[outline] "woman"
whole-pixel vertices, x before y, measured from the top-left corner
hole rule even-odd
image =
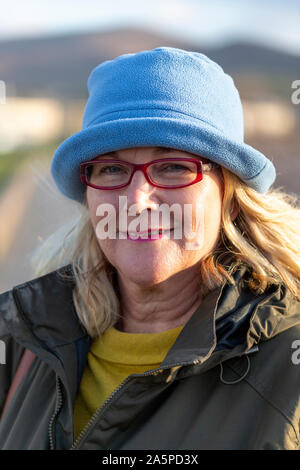
[[[276,172],[271,161],[243,141],[243,114],[239,95],[232,80],[218,65],[202,54],[168,47],[122,55],[95,68],[88,79],[89,97],[85,110],[82,130],[61,144],[53,157],[52,174],[60,192],[80,203],[83,215],[61,244],[49,243],[38,267],[40,276],[0,296],[0,330],[7,349],[7,365],[1,369],[1,404],[2,408],[25,347],[34,355],[34,361],[7,405],[0,424],[0,448],[8,449],[299,449],[300,377],[295,346],[300,338],[300,306],[299,207],[297,197],[271,187]]]

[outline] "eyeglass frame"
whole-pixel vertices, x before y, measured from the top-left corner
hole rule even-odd
[[[155,187],[166,189],[175,189],[180,188],[187,187],[196,183],[202,180],[204,171],[210,171],[221,166],[215,162],[209,162],[207,163],[195,158],[184,157],[180,158],[176,157],[172,158],[168,158],[162,159],[158,159],[142,164],[136,164],[120,160],[109,159],[93,160],[81,163],[80,166],[80,176],[81,182],[95,189],[108,190],[122,189],[130,184],[132,180],[134,173],[139,170],[142,171],[148,183]],[[190,183],[182,185],[169,186],[163,185],[159,185],[151,181],[151,180],[147,173],[147,168],[151,165],[155,163],[159,163],[169,161],[188,161],[197,164],[197,175],[194,181]],[[128,183],[112,187],[104,187],[95,185],[91,183],[87,180],[86,169],[89,165],[99,163],[121,163],[129,166],[132,170]]]

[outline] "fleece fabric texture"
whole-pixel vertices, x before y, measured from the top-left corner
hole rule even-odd
[[[84,427],[96,411],[104,402],[125,378],[132,374],[139,374],[152,369],[158,368],[184,326],[180,326],[175,328],[153,334],[145,333],[137,334],[124,332],[120,331],[113,327],[108,330],[103,334],[101,339],[97,338],[92,344],[88,356],[75,405],[74,414],[74,435],[76,439]]]
[[[169,47],[159,47],[154,49],[121,55],[115,59],[105,61],[93,69],[88,79],[89,98],[84,111],[82,130],[65,140],[57,149],[54,155],[51,167],[52,175],[60,191],[69,198],[82,202],[85,188],[80,179],[80,164],[108,152],[135,147],[160,146],[170,147],[208,158],[233,172],[248,185],[261,193],[265,193],[275,180],[276,172],[273,163],[261,152],[244,143],[244,121],[241,100],[232,78],[217,64],[202,53]]]

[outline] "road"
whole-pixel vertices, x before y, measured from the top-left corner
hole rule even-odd
[[[16,173],[10,184],[1,196],[0,201],[0,221],[1,225],[0,236],[0,293],[34,277],[34,271],[30,261],[35,250],[48,236],[65,223],[70,222],[78,216],[77,204],[60,195],[49,172],[49,164],[43,159],[36,159],[24,164]]]

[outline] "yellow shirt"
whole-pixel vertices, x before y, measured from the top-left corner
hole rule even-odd
[[[74,431],[76,439],[81,431],[85,426],[95,412],[111,394],[118,385],[127,377],[131,374],[142,373],[148,370],[158,368],[169,350],[173,345],[183,326],[153,334],[143,333],[138,334],[122,332],[113,327],[106,331],[101,338],[94,340],[89,351],[86,365],[83,374],[78,395],[76,399],[74,413]]]

